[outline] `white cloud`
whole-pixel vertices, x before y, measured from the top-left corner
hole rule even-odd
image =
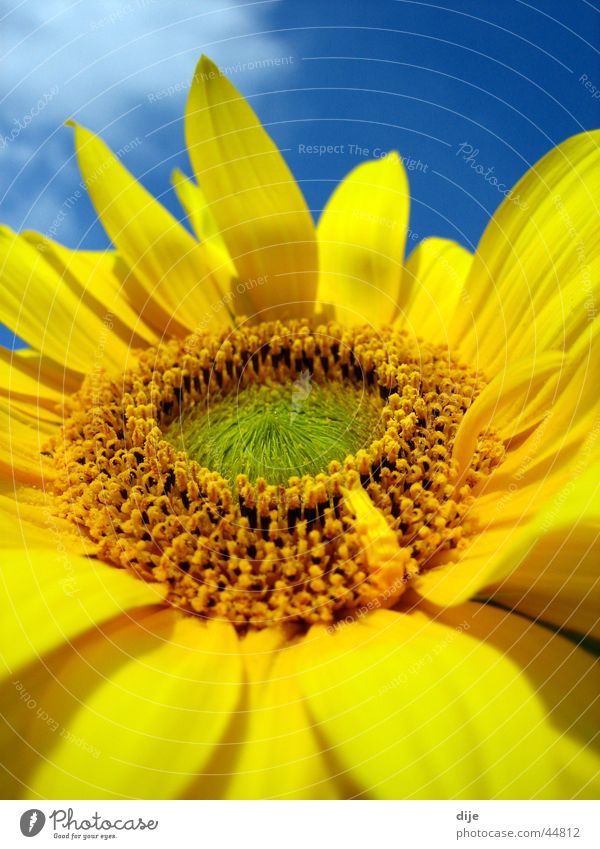
[[[69,4],[62,0],[26,0],[3,17],[1,25],[5,40],[2,72],[4,96],[0,102],[0,155],[3,165],[0,176],[1,219],[16,228],[31,227],[47,231],[61,205],[77,185],[79,180],[73,160],[71,131],[63,127],[64,120],[71,117],[90,127],[117,149],[142,133],[145,142],[135,150],[135,169],[138,174],[159,165],[165,155],[163,126],[172,143],[173,122],[180,119],[197,59],[203,51],[222,65],[240,69],[235,82],[248,94],[265,85],[265,75],[272,74],[264,60],[288,56],[288,50],[278,36],[268,32],[268,16],[273,2],[227,4],[221,0],[195,2],[159,0],[111,0],[104,2],[82,0]],[[71,244],[82,238],[81,223],[74,214],[64,221],[59,238]],[[172,162],[162,163],[168,174]],[[172,146],[167,155],[179,152]]]

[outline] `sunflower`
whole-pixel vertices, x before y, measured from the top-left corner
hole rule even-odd
[[[2,320],[31,347],[2,354],[2,508],[3,796],[37,798],[581,798],[598,794],[597,669],[590,647],[599,634],[597,563],[599,449],[597,288],[600,251],[598,133],[584,133],[561,143],[528,172],[490,221],[475,255],[449,240],[426,238],[404,262],[409,206],[407,178],[397,153],[358,166],[335,190],[315,227],[299,188],[250,106],[210,61],[202,57],[190,91],[184,129],[196,182],[177,172],[172,181],[195,237],[137,183],[97,136],[73,124],[83,182],[115,250],[100,253],[70,250],[36,233],[1,232]]]

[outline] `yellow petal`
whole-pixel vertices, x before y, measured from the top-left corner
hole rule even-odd
[[[405,280],[403,285],[411,292],[411,298],[404,316],[399,317],[398,322],[412,330],[417,336],[441,344],[448,343],[452,334],[452,322],[457,307],[460,303],[465,281],[472,264],[473,256],[464,248],[455,242],[439,238],[428,238],[421,242],[407,260],[404,274]]]
[[[60,534],[49,517],[48,526],[48,539],[53,548],[30,550],[14,549],[2,551],[2,574],[0,584],[2,614],[0,628],[3,662],[2,676],[15,674],[21,666],[50,651],[65,640],[69,640],[113,616],[136,606],[161,602],[163,593],[157,585],[147,584],[118,569],[68,552],[61,540]]]
[[[59,421],[47,410],[34,404],[18,403],[0,397],[0,428],[5,438],[0,445],[0,469],[3,479],[11,483],[15,481],[38,484],[42,486],[49,483],[56,476],[56,471],[46,460],[42,452],[50,436],[57,432]]]
[[[36,769],[59,739],[73,750],[79,748],[88,755],[88,771],[93,776],[99,752],[91,740],[78,739],[70,733],[69,725],[72,714],[85,700],[98,684],[98,657],[102,658],[102,673],[109,676],[130,658],[134,652],[144,646],[143,635],[148,632],[147,623],[153,620],[157,631],[156,608],[141,607],[115,616],[80,635],[60,641],[56,647],[42,657],[36,658],[0,683],[0,697],[2,701],[4,722],[0,724],[0,742],[5,768],[0,773],[0,794],[4,798],[40,798],[31,782]],[[62,673],[75,658],[80,659],[76,675],[67,681]]]
[[[598,313],[598,303],[597,282],[600,278],[600,255],[591,260],[585,271],[586,279],[582,281],[577,269],[572,269],[571,278],[565,276],[561,281],[559,291],[545,303],[540,305],[537,311],[536,334],[536,346],[539,351],[551,350],[572,351],[586,338]],[[531,350],[531,339],[529,334],[522,334],[520,338],[516,338],[511,341],[511,357],[519,358]]]
[[[596,462],[587,473],[562,489],[556,500],[539,517],[529,537],[530,545],[515,552],[515,558],[512,565],[497,563],[492,583],[481,591],[502,604],[528,615],[581,634],[600,638],[600,577],[598,573],[598,542],[600,535],[600,462]]]
[[[198,239],[205,243],[211,243],[216,250],[221,252],[224,262],[231,262],[228,251],[207,201],[206,197],[200,188],[182,173],[179,169],[174,169],[172,176],[172,182],[179,200]],[[232,277],[236,274],[232,266]]]
[[[374,588],[378,591],[376,596],[366,596],[364,601],[390,608],[403,593],[412,576],[409,570],[410,553],[408,548],[399,546],[397,535],[388,524],[384,515],[361,487],[344,491],[344,499],[355,515],[355,529],[370,571],[368,589]]]
[[[75,741],[86,741],[87,747],[55,735],[54,744],[28,780],[31,788],[43,797],[80,798],[177,798],[205,770],[212,772],[220,741],[238,703],[242,670],[235,631],[229,623],[206,622],[168,610],[142,620],[135,630],[133,621],[121,634],[81,652],[72,652],[57,670],[62,686],[70,692],[66,698],[46,696],[44,703]]]
[[[583,393],[574,398],[567,390],[556,399],[554,406],[545,410],[537,426],[524,437],[518,437],[515,444],[508,442],[508,451],[503,462],[490,478],[476,489],[479,495],[475,503],[475,509],[486,509],[486,499],[496,499],[503,496],[508,492],[513,494],[518,491],[525,499],[530,488],[536,493],[537,508],[555,494],[557,488],[584,473],[600,452],[597,402],[587,409]],[[507,505],[503,504],[501,522],[507,522],[505,515],[512,516],[513,510],[505,510]],[[584,365],[575,374],[573,384],[585,369]],[[522,509],[523,504],[514,504],[515,510]],[[585,382],[583,379],[579,389],[580,394]],[[569,388],[577,392],[575,385]]]
[[[523,508],[525,518],[516,520],[512,527],[485,530],[459,563],[430,573],[418,581],[416,586],[419,593],[437,604],[455,604],[477,592],[517,611],[580,634],[600,638],[600,579],[598,575],[598,540],[600,536],[600,457],[579,477],[569,479],[544,503],[531,492],[527,493],[530,504]],[[501,516],[502,501],[498,499],[495,506],[488,498],[491,516]],[[510,506],[512,490],[504,493],[504,501]]]
[[[562,638],[515,615],[469,603],[452,611],[404,614],[380,611],[329,635],[323,630],[307,646],[300,682],[329,754],[338,759],[366,796],[394,799],[553,798],[596,797],[600,759],[591,746],[597,729],[594,704],[599,680],[594,658]]]
[[[0,548],[14,548],[21,545],[25,549],[48,547],[49,534],[60,540],[62,545],[71,552],[92,554],[96,547],[75,525],[54,515],[54,497],[51,491],[25,486],[15,486],[4,480],[0,500]]]
[[[499,208],[483,235],[465,287],[465,295],[453,321],[454,337],[463,355],[469,362],[477,362],[491,374],[513,359],[517,351],[520,357],[531,356],[540,350],[540,341],[572,336],[573,316],[564,301],[563,290],[574,279],[578,279],[581,292],[576,311],[583,309],[590,320],[598,312],[598,275],[594,273],[600,252],[600,229],[598,225],[598,197],[600,193],[600,130],[571,137],[549,153],[529,171]]]
[[[266,799],[340,798],[340,788],[331,778],[330,766],[322,752],[320,742],[314,733],[313,724],[298,685],[296,661],[298,657],[297,647],[287,647],[284,629],[272,629],[249,634],[240,644],[246,673],[242,691],[241,709],[223,741],[226,745],[219,763],[219,775],[188,789],[188,798]]]
[[[82,297],[81,291],[73,290],[68,281],[55,271],[40,252],[25,239],[4,228],[0,228],[0,272],[2,280],[2,293],[0,299],[0,319],[14,332],[41,354],[82,373],[88,373],[91,364],[98,363],[100,367],[120,371],[127,360],[129,348],[112,330],[112,325],[94,305]]]
[[[31,349],[16,351],[0,348],[0,394],[9,399],[37,404],[52,409],[63,400],[64,394],[77,389],[80,382],[80,376],[61,368],[56,362],[40,356]]]
[[[568,605],[573,613],[570,627],[585,633],[595,622],[595,579],[589,558],[593,557],[598,545],[593,546],[588,557],[584,550],[596,533],[595,507],[589,493],[600,473],[600,446],[598,423],[597,371],[600,366],[600,347],[595,343],[588,358],[582,359],[576,368],[564,369],[569,379],[557,381],[552,374],[547,385],[557,391],[541,409],[538,423],[528,432],[508,441],[506,457],[498,469],[475,490],[477,496],[468,516],[476,533],[468,548],[454,556],[448,566],[439,566],[445,557],[436,558],[438,567],[418,578],[415,586],[420,594],[437,604],[457,604],[492,585],[508,581],[513,570],[530,577],[534,573],[540,577],[540,589],[545,586],[548,621],[560,625],[557,611],[566,612]],[[497,404],[500,426],[509,432],[515,428],[506,412],[511,408],[500,399]],[[575,512],[558,521],[565,499]],[[551,564],[547,554],[553,545],[555,549]],[[573,570],[572,580],[566,580],[565,572]],[[553,594],[557,594],[556,607],[550,603]],[[576,517],[578,525],[568,523]],[[539,616],[546,618],[540,607]],[[515,408],[515,423],[519,415]]]
[[[382,159],[362,164],[353,170],[337,188],[325,207],[318,226],[319,260],[319,300],[334,305],[339,320],[350,325],[371,322],[379,324],[391,321],[407,302],[409,291],[403,284],[403,267],[405,243],[409,217],[409,192],[407,178],[400,157],[393,151]]]
[[[254,286],[247,287],[238,280],[237,271],[211,211],[207,200],[202,190],[176,168],[172,176],[172,181],[181,204],[196,235],[201,242],[224,291],[229,292],[226,300],[232,304],[232,311],[237,315],[253,316],[254,308],[251,294]]]
[[[512,364],[506,371],[499,374],[483,391],[467,411],[461,422],[456,435],[452,452],[453,458],[457,463],[459,475],[458,486],[462,475],[467,471],[480,434],[492,428],[505,440],[537,424],[544,416],[546,409],[537,399],[539,390],[546,388],[551,381],[554,388],[560,379],[564,358],[560,353],[549,352],[533,360],[525,360]]]
[[[170,313],[180,325],[192,330],[206,316],[212,326],[222,326],[229,321],[228,308],[218,309],[225,293],[218,288],[206,259],[204,250],[170,213],[139,184],[102,141],[85,128],[72,124],[75,128],[75,141],[79,166],[92,201],[108,235],[143,287],[148,298],[156,300],[162,308]]]
[[[247,102],[211,61],[203,56],[197,66],[189,96],[185,121],[186,140],[195,176],[208,202],[210,210],[237,270],[241,288],[247,290],[262,320],[278,316],[309,314],[313,312],[316,289],[317,253],[312,220],[301,192],[281,155]]]
[[[467,412],[457,432],[454,449],[455,458],[463,464],[474,434],[491,426],[507,444],[507,456],[485,486],[486,493],[491,494],[505,489],[516,480],[520,483],[542,483],[546,490],[558,475],[577,476],[584,470],[598,441],[598,397],[596,376],[600,366],[600,320],[596,320],[588,333],[583,334],[569,354],[563,357],[557,353],[547,352],[532,360],[518,361],[493,380]],[[586,461],[578,459],[582,451]]]
[[[121,280],[115,275],[115,265],[118,257],[114,251],[83,251],[71,250],[35,232],[26,232],[22,236],[39,251],[78,296],[81,300],[85,300],[94,311],[110,322],[112,331],[130,347],[144,347],[159,343],[159,337],[142,320],[136,308],[131,304],[126,296]]]

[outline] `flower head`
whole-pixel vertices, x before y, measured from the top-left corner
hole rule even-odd
[[[404,261],[409,205],[407,178],[397,153],[357,167],[334,192],[315,228],[298,185],[250,106],[205,57],[194,76],[186,116],[186,137],[196,183],[177,171],[172,178],[194,236],[153,199],[97,137],[75,124],[75,147],[86,187],[115,250],[101,253],[71,251],[37,234],[1,232],[2,318],[32,347],[4,354],[1,390],[8,440],[0,455],[4,476],[0,515],[4,524],[4,610],[7,796],[122,797],[570,797],[594,795],[599,763],[592,709],[598,684],[592,655],[557,632],[598,637],[596,574],[599,410],[594,378],[598,364],[598,134],[582,134],[564,142],[530,171],[490,222],[475,256],[446,239],[427,239]]]

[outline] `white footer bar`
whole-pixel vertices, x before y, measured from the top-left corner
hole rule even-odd
[[[424,847],[512,847],[543,846],[558,848],[597,849],[600,845],[600,807],[597,802],[575,801],[450,802],[446,801],[334,802],[238,801],[60,801],[56,802],[0,801],[0,843],[2,847],[86,845],[124,847],[209,847],[217,849],[314,849],[365,849],[380,845],[388,849],[420,849]]]

